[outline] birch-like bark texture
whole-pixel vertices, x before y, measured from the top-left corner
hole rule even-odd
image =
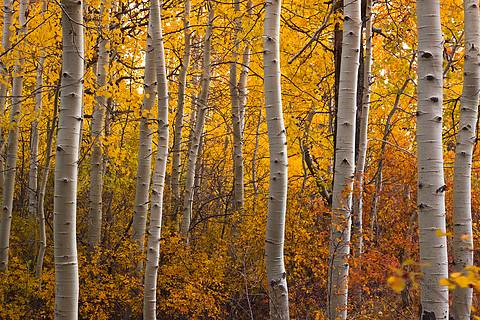
[[[5,52],[9,51],[11,47],[11,43],[10,39],[12,35],[12,31],[10,28],[13,23],[13,0],[3,0],[3,19],[2,42],[2,46]],[[8,87],[9,78],[10,76],[7,69],[8,67],[7,63],[6,63],[8,55],[3,57],[4,61],[0,61],[0,74],[1,78],[0,85],[0,115],[3,115],[5,110]],[[4,181],[4,160],[2,156],[0,156],[0,187],[3,191]],[[2,150],[5,142],[3,136],[4,129],[0,127],[0,150]]]
[[[143,246],[145,234],[148,209],[149,194],[151,170],[152,146],[152,132],[151,127],[153,124],[153,117],[150,110],[155,106],[156,90],[156,85],[157,77],[155,69],[155,57],[152,26],[151,18],[148,25],[146,47],[144,86],[145,93],[142,108],[142,115],[140,120],[139,147],[135,201],[135,207],[132,225],[132,240],[135,241],[141,251],[143,250]]]
[[[56,290],[55,299],[55,319],[78,319],[78,303],[79,291],[76,234],[76,216],[78,165],[80,127],[82,118],[82,105],[84,57],[83,8],[81,1],[71,0],[62,0],[62,24],[63,56],[61,90],[56,152],[54,187],[54,246]]]
[[[443,41],[440,17],[440,4],[438,0],[418,0],[417,7],[418,50],[417,75],[418,80],[417,99],[418,103],[417,116],[417,154],[418,188],[417,195],[420,256],[420,262],[425,265],[421,268],[423,275],[421,283],[421,319],[448,319],[449,306],[448,297],[448,288],[439,284],[440,279],[448,277],[448,262],[446,236],[438,237],[435,230],[445,231],[445,186],[443,170],[442,126],[443,78]]]
[[[239,45],[238,33],[240,32],[242,21],[240,16],[237,16],[234,21],[235,32],[233,34],[233,40],[232,61],[230,62],[229,79],[229,84],[231,104],[231,111],[233,138],[234,186],[234,207],[236,211],[240,211],[243,207],[243,196],[244,192],[243,183],[243,130],[244,112],[242,112],[240,105],[240,101],[239,84],[237,84],[237,65]],[[240,0],[235,0],[233,4],[236,15],[240,12]]]
[[[288,290],[283,256],[284,252],[285,216],[286,212],[288,177],[288,162],[286,134],[283,117],[281,94],[280,47],[280,32],[281,0],[267,0],[265,4],[265,16],[264,25],[263,48],[265,106],[269,146],[270,163],[269,195],[265,243],[265,259],[270,307],[270,319],[289,320],[288,295]]]
[[[148,241],[147,259],[145,269],[144,302],[144,320],[152,320],[156,319],[156,303],[157,273],[159,265],[159,253],[160,247],[164,189],[166,169],[168,156],[169,138],[168,105],[168,94],[164,47],[161,23],[161,9],[159,0],[151,0],[150,9],[150,18],[153,34],[157,80],[158,96],[158,132],[157,151],[154,175],[153,174],[150,222]]]
[[[43,86],[43,75],[45,58],[45,54],[42,52],[38,61],[36,83],[35,105],[34,112],[34,118],[31,125],[30,154],[31,152],[28,180],[29,178],[29,210],[31,218],[34,219],[37,217],[38,209],[37,205],[38,201],[37,183],[38,177],[38,153],[39,137],[38,120],[40,117],[42,108]]]
[[[186,174],[185,191],[183,209],[183,214],[180,231],[182,238],[187,239],[190,226],[193,201],[194,189],[195,173],[197,158],[203,134],[206,115],[210,82],[210,77],[211,63],[210,59],[211,53],[211,40],[213,31],[214,7],[212,6],[209,11],[208,21],[206,31],[204,46],[202,84],[201,91],[198,100],[198,108],[194,131],[189,152],[187,166]]]
[[[21,111],[23,96],[23,70],[25,59],[22,52],[23,48],[18,51],[19,57],[15,63],[15,69],[12,88],[12,99],[10,119],[10,129],[8,133],[7,150],[7,154],[5,168],[5,179],[4,183],[2,205],[0,223],[0,272],[6,271],[8,267],[9,249],[9,239],[11,227],[13,204],[15,182],[16,172],[19,131],[18,123],[21,117]],[[27,0],[21,0],[19,12],[19,33],[20,39],[27,31],[27,20],[26,13],[29,3]]]
[[[354,209],[353,211],[355,215],[354,229],[357,236],[357,241],[356,256],[361,258],[363,251],[363,199],[364,185],[363,178],[366,160],[367,146],[368,136],[367,138],[369,116],[371,72],[372,56],[372,0],[366,0],[365,21],[365,47],[364,70],[364,80],[363,87],[362,108],[359,131],[358,156],[355,171],[355,176],[357,184],[357,188],[358,193],[354,199]]]
[[[181,160],[182,138],[184,119],[186,80],[191,58],[191,43],[190,22],[191,2],[190,0],[186,0],[183,19],[184,29],[184,52],[178,79],[178,93],[177,108],[175,118],[175,125],[172,150],[172,172],[171,179],[172,201],[172,210],[174,227],[177,232],[179,228],[181,201],[180,185],[181,167]]]
[[[332,204],[332,216],[329,252],[329,264],[327,296],[327,315],[329,319],[347,319],[348,279],[349,267],[347,260],[350,250],[350,235],[352,207],[352,194],[355,163],[355,136],[357,81],[359,65],[359,58],[361,27],[361,19],[360,12],[361,0],[344,0],[344,8],[343,40],[340,71],[337,121],[335,172],[333,185]]]
[[[464,72],[463,92],[461,98],[461,103],[459,127],[455,152],[455,158],[453,184],[453,202],[454,236],[453,240],[454,266],[455,272],[461,272],[468,266],[473,265],[473,244],[471,202],[471,178],[472,156],[476,135],[476,123],[480,89],[480,21],[478,0],[464,0],[465,41]],[[452,293],[452,308],[451,317],[456,320],[463,320],[470,319],[473,289],[457,287]]]
[[[93,253],[95,246],[100,245],[101,237],[102,215],[102,201],[103,179],[104,168],[103,161],[103,137],[105,113],[107,103],[107,99],[106,95],[107,91],[107,68],[109,64],[109,42],[107,33],[108,24],[108,20],[100,24],[100,28],[101,32],[99,36],[97,71],[97,88],[93,113],[91,133],[93,141],[90,168],[90,208],[88,222],[88,251]],[[100,21],[104,21],[103,16],[109,16],[109,10],[105,7],[108,5],[106,0],[102,0],[100,15]]]
[[[48,177],[50,170],[50,166],[52,155],[53,136],[54,136],[57,118],[58,106],[60,89],[61,73],[55,92],[53,115],[50,126],[47,130],[46,152],[44,168],[43,169],[42,177],[38,191],[38,201],[37,206],[39,225],[39,247],[36,264],[36,276],[39,280],[41,276],[46,249],[46,243],[47,241],[45,224],[44,203],[46,187],[48,182]]]

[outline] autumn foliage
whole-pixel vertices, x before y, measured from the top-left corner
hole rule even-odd
[[[255,0],[251,17],[244,9],[238,14],[229,2],[217,2],[212,45],[212,80],[205,130],[197,164],[190,242],[187,247],[173,226],[174,209],[168,182],[172,163],[167,164],[167,178],[157,290],[157,319],[267,319],[269,310],[264,253],[269,171],[269,156],[263,97],[262,42],[264,3]],[[149,1],[111,2],[110,30],[100,30],[99,0],[87,0],[85,4],[85,37],[84,122],[79,164],[77,223],[80,282],[79,315],[81,319],[142,319],[143,277],[137,266],[144,264],[145,255],[138,255],[130,240],[138,153],[139,127],[143,94],[143,70]],[[373,8],[374,42],[373,78],[364,197],[364,252],[360,258],[353,253],[350,257],[349,319],[417,319],[421,280],[416,219],[416,145],[415,138],[416,44],[414,2],[409,0],[376,1]],[[282,6],[281,48],[282,88],[289,163],[289,181],[285,239],[285,260],[291,319],[323,319],[325,310],[331,213],[328,201],[322,194],[322,185],[330,191],[333,178],[336,98],[335,75],[336,38],[342,26],[342,13],[328,2],[284,0]],[[38,246],[38,218],[29,216],[28,203],[29,137],[33,118],[39,121],[40,135],[39,165],[45,162],[47,130],[52,117],[55,93],[61,66],[61,38],[60,9],[56,1],[49,2],[44,16],[40,15],[42,1],[30,1],[29,30],[26,35],[23,110],[19,126],[20,137],[8,273],[0,277],[0,319],[53,319],[54,310],[55,277],[53,258],[53,177],[49,176],[45,201],[47,249],[41,278],[34,276]],[[447,233],[453,229],[451,197],[455,138],[458,130],[459,100],[462,88],[463,26],[462,1],[442,1],[442,25],[445,39],[444,124],[443,132],[447,209]],[[229,64],[232,58],[232,29],[236,15],[242,15],[241,46],[252,47],[244,133],[245,199],[242,214],[234,209],[231,110],[229,94]],[[93,254],[87,253],[90,159],[93,141],[90,130],[95,95],[102,93],[108,98],[103,142],[104,170],[102,238],[100,245]],[[182,161],[182,171],[184,175],[188,144],[195,117],[195,99],[200,89],[202,49],[208,6],[205,1],[193,1],[191,14],[192,60],[187,79]],[[162,13],[170,103],[170,124],[172,129],[176,110],[177,79],[183,52],[183,1],[164,1]],[[479,208],[480,190],[479,149],[476,141],[473,158],[472,188],[475,265],[480,265],[477,252],[480,242]],[[110,60],[106,88],[96,88],[96,69],[99,32],[104,32],[110,40]],[[33,113],[36,70],[41,49],[45,52],[43,109],[40,115]],[[480,269],[472,267],[468,276],[453,274],[442,283],[454,290],[454,286],[480,287]],[[19,51],[14,47],[0,56],[7,71],[11,72]],[[288,63],[320,27],[316,40],[298,58]],[[9,106],[0,119],[4,137],[9,127]],[[314,171],[306,165],[305,152],[308,148]],[[49,169],[40,165],[40,172],[54,168],[54,157]],[[21,41],[13,30],[12,44]],[[480,309],[478,298],[474,297],[474,307]],[[352,238],[352,251],[359,239]],[[11,80],[5,81],[11,90]]]

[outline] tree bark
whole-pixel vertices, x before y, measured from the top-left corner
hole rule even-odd
[[[350,250],[350,237],[353,181],[355,161],[355,138],[357,79],[358,75],[361,23],[360,10],[361,4],[360,0],[344,1],[344,15],[343,36],[339,88],[336,143],[335,148],[335,170],[332,199],[332,218],[330,243],[327,303],[327,313],[329,319],[347,319],[348,278],[349,268],[347,261]]]
[[[18,124],[21,117],[21,111],[23,96],[23,71],[25,59],[23,52],[23,48],[20,48],[19,57],[15,64],[15,70],[12,89],[12,99],[10,119],[10,129],[8,134],[7,155],[5,169],[5,179],[4,183],[2,205],[0,223],[0,272],[4,272],[8,269],[9,245],[15,185],[15,180],[17,168],[17,156],[18,148],[19,128]],[[19,31],[20,39],[27,31],[27,19],[26,14],[29,2],[25,0],[21,0],[19,14]]]
[[[478,0],[464,0],[465,40],[464,75],[463,89],[461,100],[460,118],[455,155],[453,186],[453,213],[454,225],[453,236],[454,268],[456,272],[462,272],[468,266],[473,265],[473,243],[471,205],[471,174],[473,149],[476,138],[476,126],[480,87],[480,28],[479,5]],[[468,288],[456,288],[452,293],[452,319],[465,320],[470,319],[473,289]]]
[[[365,168],[367,148],[368,136],[367,138],[369,117],[370,93],[372,54],[373,45],[372,42],[372,0],[366,0],[365,23],[365,50],[363,86],[362,107],[359,132],[358,145],[358,156],[355,169],[355,175],[357,191],[354,201],[354,207],[353,211],[355,215],[354,226],[354,231],[357,237],[357,247],[354,255],[359,259],[358,264],[361,272],[361,262],[363,251],[363,202],[364,184],[363,177]],[[362,291],[361,285],[357,296],[359,303],[361,303]]]
[[[422,267],[423,276],[421,284],[421,319],[448,319],[448,288],[439,284],[440,279],[448,277],[448,262],[446,236],[438,237],[435,230],[445,231],[445,186],[443,170],[442,124],[443,80],[443,41],[440,18],[440,4],[438,0],[418,0],[417,7],[418,51],[417,76],[418,80],[417,99],[418,103],[417,118],[417,154],[418,186],[417,199],[419,226],[420,262],[429,264]]]
[[[103,180],[104,169],[103,160],[103,137],[105,113],[107,103],[107,99],[106,95],[107,91],[107,68],[109,64],[109,52],[108,48],[110,44],[108,39],[105,35],[108,27],[108,20],[106,24],[100,23],[101,33],[99,36],[99,43],[97,69],[97,92],[95,98],[96,102],[94,107],[91,133],[93,141],[90,168],[90,207],[88,225],[88,250],[90,253],[94,252],[96,246],[100,245],[101,238],[102,216],[102,202]],[[106,8],[107,4],[107,0],[102,0],[100,12],[100,21],[104,21],[103,16],[109,16],[109,10]]]
[[[187,239],[190,226],[193,201],[194,187],[196,164],[204,129],[207,107],[210,82],[210,77],[211,63],[210,59],[211,53],[211,41],[213,30],[214,10],[213,5],[210,9],[206,31],[204,47],[203,68],[202,83],[201,92],[198,99],[198,106],[197,115],[194,132],[188,158],[183,209],[183,215],[180,232],[183,239]]]
[[[3,0],[3,21],[2,44],[5,53],[9,51],[11,47],[11,43],[10,39],[12,35],[11,27],[13,24],[13,0]],[[3,62],[7,60],[5,56],[5,60],[0,62],[0,76],[2,77],[2,81],[0,83],[0,116],[4,114],[7,98],[8,87],[8,83],[10,79],[7,68],[8,68],[8,64]],[[4,181],[4,160],[3,156],[0,156],[0,187],[3,193]],[[0,150],[3,150],[3,146],[5,143],[3,136],[4,129],[0,127]]]
[[[53,136],[54,136],[57,119],[58,106],[61,80],[61,73],[55,91],[53,116],[51,122],[50,128],[47,129],[48,134],[46,144],[46,151],[45,162],[40,185],[38,192],[38,201],[37,205],[39,224],[39,247],[36,264],[36,276],[39,280],[41,276],[46,249],[46,243],[47,241],[45,224],[44,203],[46,187],[48,182],[48,177],[50,170],[50,166],[52,155]]]
[[[281,91],[280,46],[280,32],[281,0],[267,0],[265,4],[265,13],[263,47],[265,105],[269,145],[270,163],[269,196],[265,242],[265,258],[270,306],[270,319],[289,320],[288,291],[283,253],[284,247],[285,219],[287,200],[288,174],[288,162],[286,134],[283,118]]]
[[[183,128],[186,91],[186,80],[191,58],[191,43],[190,22],[191,0],[186,0],[183,20],[184,26],[184,41],[185,43],[183,59],[178,77],[179,81],[178,88],[178,94],[177,109],[175,117],[175,125],[172,152],[172,174],[171,179],[172,201],[172,209],[174,229],[178,232],[179,228],[181,201],[180,185],[181,167],[181,160],[182,138]]]
[[[145,272],[144,301],[144,320],[156,319],[156,303],[157,273],[159,265],[159,256],[161,233],[163,202],[163,197],[165,181],[165,176],[168,156],[169,138],[168,105],[168,95],[167,80],[161,20],[161,7],[158,0],[151,0],[150,16],[153,33],[153,40],[155,48],[155,61],[157,78],[158,94],[158,145],[152,189],[151,210],[146,267]]]
[[[151,110],[155,105],[157,77],[155,69],[155,56],[152,26],[150,19],[147,34],[146,49],[144,87],[144,97],[141,112],[139,140],[139,149],[135,201],[135,208],[132,226],[132,239],[138,246],[141,253],[143,246],[145,234],[148,209],[149,192],[151,171],[152,145],[152,132],[151,127],[153,124],[153,117]]]
[[[233,151],[234,173],[234,209],[238,212],[242,210],[243,206],[243,196],[244,192],[243,183],[243,133],[244,111],[242,112],[240,105],[240,99],[239,84],[237,84],[237,65],[239,46],[238,32],[240,32],[242,22],[241,17],[237,16],[234,21],[235,32],[233,34],[233,42],[232,61],[230,62],[229,83],[231,106],[231,111],[233,138]],[[238,15],[241,9],[239,0],[234,0],[234,6],[235,14]]]
[[[83,7],[81,1],[62,0],[62,24],[63,54],[61,92],[56,152],[54,199],[54,245],[56,290],[55,299],[55,319],[78,319],[79,282],[78,277],[78,267],[76,237],[76,207],[80,128],[82,117],[82,104],[84,61]]]

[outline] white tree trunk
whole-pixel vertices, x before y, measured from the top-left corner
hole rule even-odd
[[[234,173],[234,207],[236,211],[240,211],[243,207],[243,149],[243,127],[244,115],[240,106],[240,99],[239,84],[237,84],[237,65],[239,45],[238,34],[240,31],[242,22],[240,16],[235,17],[234,22],[235,31],[233,34],[233,43],[232,60],[230,64],[229,84],[231,104],[233,137],[233,151]],[[234,8],[237,15],[241,10],[239,0],[234,0]]]
[[[31,125],[31,140],[30,144],[31,156],[29,170],[29,211],[32,219],[36,219],[38,210],[37,203],[38,192],[37,188],[38,172],[38,154],[39,136],[38,121],[40,117],[42,109],[43,85],[43,68],[45,60],[45,54],[42,53],[38,61],[36,84],[34,118]]]
[[[139,149],[137,175],[135,199],[135,208],[132,226],[132,239],[139,246],[139,250],[143,251],[143,246],[145,234],[148,209],[149,194],[151,170],[152,146],[152,132],[151,127],[153,124],[153,116],[150,110],[155,106],[156,90],[156,85],[157,77],[155,69],[155,57],[152,26],[152,21],[149,20],[147,35],[145,59],[144,94],[143,104],[141,109],[142,115],[140,120]]]
[[[22,53],[24,48],[20,48],[19,57],[15,64],[15,71],[12,89],[12,101],[10,119],[10,129],[8,135],[7,154],[5,170],[5,179],[4,183],[2,205],[0,223],[0,272],[6,271],[8,267],[9,249],[9,240],[11,225],[15,184],[16,168],[18,146],[19,130],[18,123],[21,118],[21,111],[23,96],[23,70],[25,58]],[[19,31],[20,39],[27,31],[27,17],[25,16],[29,3],[27,0],[21,0],[19,14]]]
[[[288,178],[288,164],[286,134],[283,118],[281,94],[280,47],[280,30],[281,0],[270,0],[266,2],[264,27],[263,48],[265,105],[269,145],[270,163],[269,196],[265,242],[265,259],[269,294],[270,298],[270,318],[282,320],[289,319],[288,298],[288,292],[283,254]]]
[[[96,101],[94,107],[91,133],[93,141],[90,168],[90,209],[88,223],[88,248],[89,252],[93,252],[96,246],[100,245],[101,237],[102,215],[102,201],[103,179],[104,168],[103,163],[103,137],[105,113],[107,102],[106,92],[107,92],[107,68],[109,64],[109,40],[105,35],[109,23],[102,18],[109,15],[109,10],[106,8],[107,4],[107,0],[102,0],[100,15],[100,21],[104,21],[105,25],[100,23],[101,32],[99,36],[97,71],[97,93],[95,97]]]
[[[166,168],[168,156],[169,138],[168,105],[168,92],[164,49],[161,22],[161,8],[158,0],[151,0],[150,9],[150,17],[153,33],[153,39],[155,50],[155,61],[157,78],[158,94],[158,144],[152,190],[150,224],[149,231],[147,257],[145,272],[144,301],[144,320],[152,320],[156,319],[156,299],[157,277],[159,255],[161,235],[163,200]]]
[[[454,268],[456,272],[460,272],[473,264],[473,245],[471,203],[471,173],[473,148],[476,137],[476,123],[480,89],[480,28],[479,5],[478,0],[464,0],[465,40],[464,75],[463,90],[461,100],[460,119],[456,145],[453,184],[453,205],[454,233],[453,245],[454,259]],[[466,320],[470,318],[473,288],[456,288],[452,293],[452,308],[451,317],[456,320]],[[465,234],[469,239],[462,238]]]
[[[191,41],[190,22],[191,0],[186,0],[183,20],[184,26],[184,41],[185,43],[183,59],[178,78],[178,95],[177,108],[175,118],[175,125],[172,152],[172,174],[171,178],[172,202],[172,211],[175,230],[179,231],[179,222],[181,203],[180,185],[181,165],[182,136],[184,119],[186,80],[191,57]]]
[[[356,256],[361,259],[363,252],[363,199],[364,185],[363,178],[366,160],[367,146],[368,136],[367,138],[369,116],[370,94],[371,69],[372,59],[372,51],[373,47],[372,42],[372,0],[366,0],[365,25],[365,43],[364,74],[363,92],[362,103],[362,110],[360,124],[358,155],[355,171],[355,177],[357,181],[358,194],[354,199],[354,211],[355,217],[354,228],[358,242],[356,252]],[[358,301],[361,302],[361,286],[359,289]],[[360,260],[358,263],[361,269]]]
[[[197,158],[203,134],[206,115],[208,98],[210,83],[210,76],[211,64],[210,60],[211,52],[211,41],[213,30],[214,10],[213,5],[210,9],[206,31],[204,47],[203,68],[201,93],[200,93],[198,101],[198,108],[194,132],[188,157],[185,187],[185,191],[183,209],[183,215],[180,232],[183,239],[187,239],[190,226],[193,201],[195,173]]]
[[[355,158],[354,154],[355,146],[356,102],[361,26],[360,8],[361,0],[344,0],[344,15],[343,36],[339,90],[339,97],[337,119],[337,125],[335,171],[332,199],[332,217],[330,243],[327,303],[327,313],[329,319],[347,319],[348,278],[349,268],[347,260],[350,250],[350,237],[353,181],[354,175]]]
[[[13,0],[3,0],[3,19],[2,42],[2,46],[5,52],[9,51],[11,47],[11,43],[10,38],[12,35],[12,31],[10,28],[13,23]],[[7,69],[8,67],[7,56],[3,56],[4,61],[0,61],[0,75],[3,81],[0,84],[0,115],[4,116],[3,115],[5,110],[8,87],[7,84],[9,81],[10,76]],[[4,157],[0,156],[0,187],[3,191],[4,181],[4,163],[3,158]],[[0,128],[0,150],[3,150],[3,146],[5,142],[3,136],[3,128]]]
[[[61,95],[56,152],[54,187],[54,246],[56,290],[55,299],[55,319],[78,319],[78,303],[79,291],[76,237],[76,208],[78,165],[80,127],[82,118],[82,105],[84,57],[83,10],[81,1],[67,0],[62,0],[62,18],[63,52]]]
[[[443,40],[440,19],[440,4],[438,0],[418,0],[417,7],[418,51],[417,76],[418,80],[417,99],[418,103],[417,120],[417,132],[416,136],[417,144],[418,196],[417,200],[418,204],[420,255],[420,262],[430,264],[422,267],[423,276],[421,284],[421,319],[448,319],[448,287],[439,285],[439,280],[448,277],[448,262],[446,236],[438,237],[435,231],[439,230],[445,233],[445,185],[443,171],[442,126],[443,60]]]
[[[57,83],[57,87],[55,91],[54,106],[53,115],[50,126],[47,130],[48,134],[46,144],[46,153],[45,160],[40,187],[38,190],[38,201],[37,205],[39,224],[39,247],[36,264],[36,276],[39,280],[41,276],[46,249],[46,245],[47,239],[46,235],[45,222],[44,205],[45,193],[48,180],[48,176],[50,171],[50,166],[52,155],[53,136],[54,136],[57,118],[59,94],[60,92],[60,85],[61,77]]]

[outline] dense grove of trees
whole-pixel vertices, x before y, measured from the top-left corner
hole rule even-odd
[[[419,319],[468,319],[479,316],[480,269],[478,260],[480,179],[477,112],[480,90],[480,20],[478,0],[345,0],[341,1],[249,0],[54,1],[3,0],[2,39],[0,50],[0,182],[2,201],[0,221],[0,319]]]

